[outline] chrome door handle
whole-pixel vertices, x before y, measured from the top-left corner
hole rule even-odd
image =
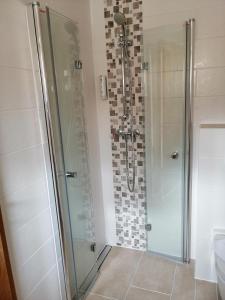
[[[172,153],[170,157],[172,158],[170,159],[177,159],[179,155],[180,154],[176,151]]]
[[[68,171],[67,173],[66,171],[66,177],[69,178],[76,178],[77,176],[77,172],[72,172]]]

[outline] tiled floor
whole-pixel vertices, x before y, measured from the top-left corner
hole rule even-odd
[[[102,300],[106,299],[117,300],[218,300],[216,284],[206,282],[193,279],[193,265],[187,265],[177,264],[166,259],[151,255],[149,253],[117,247],[114,247],[101,268],[100,274],[89,294],[86,300]]]

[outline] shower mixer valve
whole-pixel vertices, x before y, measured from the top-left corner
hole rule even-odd
[[[118,130],[118,135],[121,136],[121,137],[126,139],[130,137],[132,139],[136,140],[137,136],[140,136],[140,131],[138,129],[132,130],[124,131],[121,129]]]
[[[132,40],[128,40],[127,37],[122,34],[120,34],[118,44],[119,47],[123,48],[132,46],[133,42],[132,44]]]

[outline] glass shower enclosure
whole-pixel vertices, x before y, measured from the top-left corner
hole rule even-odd
[[[82,61],[80,57],[79,36],[78,26],[71,20],[47,7],[41,9],[38,3],[33,3],[33,12],[40,76],[45,115],[47,135],[51,164],[51,176],[52,176],[57,209],[57,215],[60,226],[61,244],[67,299],[81,299],[95,276],[99,267],[110,249],[111,248],[96,241],[91,186],[90,180],[89,161],[84,111]]]
[[[190,222],[189,218],[190,204],[191,144],[192,140],[191,109],[193,62],[192,52],[193,48],[193,27],[194,21],[190,20],[185,24],[171,25],[145,30],[143,34],[143,60],[142,65],[145,102],[145,131],[146,153],[146,173],[147,229],[147,248],[152,252],[185,262],[189,261]]]

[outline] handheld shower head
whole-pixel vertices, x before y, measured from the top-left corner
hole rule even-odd
[[[122,25],[122,26],[126,25],[126,19],[123,13],[119,12],[117,14],[116,12],[114,16],[114,20],[118,25]]]

